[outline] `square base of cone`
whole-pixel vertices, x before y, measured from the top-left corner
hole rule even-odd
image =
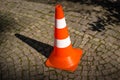
[[[63,70],[66,70],[71,72],[75,71],[76,67],[77,69],[78,63],[81,61],[79,61],[75,64],[74,65],[69,67],[70,68],[62,68],[58,66],[54,66],[53,63],[52,65],[49,59],[47,59],[46,64],[46,66],[56,68]],[[76,49],[74,49],[78,52],[76,53],[80,55],[78,55],[79,59],[80,60],[82,56],[82,50]]]
[[[71,72],[75,71],[75,70],[77,67],[77,65],[75,65],[69,68],[60,68],[55,66],[50,63],[49,58],[46,62],[46,66],[55,68],[63,70],[71,71]]]

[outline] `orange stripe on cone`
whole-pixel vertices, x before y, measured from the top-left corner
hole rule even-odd
[[[62,29],[59,29],[55,28],[55,35],[54,33],[55,37],[55,38],[60,39],[64,39],[68,37],[68,35],[69,35],[67,30],[69,29],[66,27]],[[59,34],[59,35],[58,36],[58,34]]]
[[[72,46],[68,32],[68,31],[65,20],[64,15],[62,8],[62,6],[60,5],[56,5],[55,10],[55,36],[54,34],[55,38],[54,49],[49,57],[46,62],[46,66],[52,67],[64,70],[73,71],[76,69],[81,58],[82,54],[82,50],[78,49],[76,49],[72,48]]]

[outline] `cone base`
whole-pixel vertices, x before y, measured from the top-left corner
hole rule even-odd
[[[50,61],[50,58],[47,59],[47,61],[46,61],[46,66],[61,69],[62,70],[67,70],[67,71],[70,71],[72,72],[75,71],[75,69],[77,68],[78,64],[82,56],[82,50],[79,49],[74,49],[74,51],[75,52],[74,54],[76,58],[72,58],[72,56],[69,56],[72,59],[73,63],[70,64],[70,65],[65,65],[64,67],[62,65],[70,63],[69,60],[67,60],[67,58],[65,58],[67,61],[66,63],[64,63],[64,60],[63,63],[61,63],[62,60],[63,60],[63,57],[61,57],[61,61],[60,62],[56,60],[56,63],[60,63],[60,65],[59,66],[55,64],[54,64]],[[72,65],[71,65],[72,64]],[[61,66],[60,65],[61,65]]]

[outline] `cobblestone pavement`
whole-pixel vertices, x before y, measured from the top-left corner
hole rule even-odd
[[[51,51],[53,48],[54,39],[53,35],[54,31],[53,32],[54,26],[54,10],[55,2],[50,1],[47,3],[41,0],[0,0],[0,76],[1,80],[120,80],[120,24],[115,17],[108,18],[107,16],[112,14],[111,13],[101,6],[96,5],[80,4],[79,3],[79,2],[74,3],[74,2],[67,1],[59,2],[64,5],[63,6],[65,13],[66,20],[69,27],[69,31],[73,47],[78,48],[82,48],[84,52],[84,53],[77,69],[75,72],[70,72],[46,67],[45,64],[44,64]]]

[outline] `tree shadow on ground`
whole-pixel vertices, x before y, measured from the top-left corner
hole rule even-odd
[[[116,0],[68,0],[66,1],[71,1],[75,3],[77,2],[81,4],[88,4],[88,7],[90,5],[101,6],[107,11],[109,12],[103,14],[104,17],[105,15],[106,19],[103,17],[97,17],[97,21],[94,22],[90,24],[91,28],[92,31],[96,31],[101,32],[103,30],[105,30],[105,26],[114,24],[119,25],[120,23],[120,1],[118,0],[114,1]],[[79,12],[81,11],[76,11]],[[98,13],[97,11],[96,14]]]
[[[107,13],[106,16],[108,19],[107,19],[109,23],[110,21],[114,23],[118,23],[120,20],[120,1],[113,2],[105,1],[104,2],[96,3],[99,5],[103,6],[106,10],[110,12],[109,16]],[[113,16],[114,18],[115,19],[112,18]]]
[[[105,30],[105,26],[113,24],[119,24],[120,22],[120,1],[118,0],[117,1],[111,0],[43,0],[45,1],[41,0],[25,0],[27,1],[40,3],[49,4],[55,4],[60,3],[61,4],[62,3],[63,5],[63,1],[67,1],[67,2],[64,6],[67,4],[67,6],[68,4],[70,8],[75,8],[73,7],[77,5],[74,4],[79,3],[79,7],[78,5],[77,10],[76,9],[70,10],[67,11],[71,11],[81,13],[79,12],[84,11],[85,14],[86,12],[83,7],[83,9],[79,8],[82,6],[80,5],[88,4],[86,6],[92,5],[99,6],[103,7],[107,12],[108,10],[108,13],[104,13],[103,16],[107,17],[106,18],[105,20],[102,16],[101,19],[102,19],[104,23],[103,22],[101,26],[101,22],[99,22],[99,18],[98,17],[98,21],[91,23],[96,25],[91,25],[90,23],[91,28],[94,28],[90,30],[95,31],[102,32],[100,31]],[[90,14],[92,11],[91,9]],[[71,3],[68,2],[73,2]],[[96,14],[98,13],[97,11]],[[102,28],[104,29],[101,29]]]
[[[43,55],[48,58],[50,54],[53,49],[53,46],[40,42],[36,40],[32,39],[20,34],[15,34],[15,36],[30,46],[39,52]]]
[[[89,24],[90,25],[93,27],[89,28],[93,31],[95,31],[102,32],[100,31],[105,30],[105,26],[104,28],[105,24],[104,20],[98,17],[98,20],[94,22]]]

